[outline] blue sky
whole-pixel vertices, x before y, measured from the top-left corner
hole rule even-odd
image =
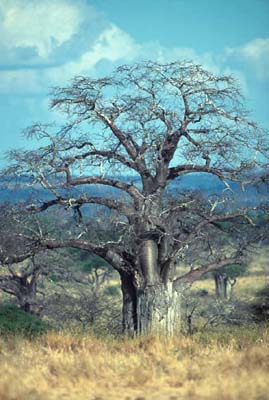
[[[32,123],[39,121],[44,122],[58,118],[57,114],[48,112],[48,95],[50,87],[64,85],[75,75],[99,76],[110,71],[116,65],[143,59],[153,59],[166,62],[178,59],[194,60],[214,72],[232,74],[238,78],[247,99],[248,108],[252,110],[253,118],[269,129],[269,21],[269,0],[80,0],[0,0],[0,82],[1,158],[5,151],[16,147],[31,146],[22,136],[21,131]]]

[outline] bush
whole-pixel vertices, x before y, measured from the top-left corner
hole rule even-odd
[[[255,321],[258,322],[269,321],[269,285],[265,286],[257,292],[256,296],[256,300],[252,305],[252,311]]]
[[[118,333],[121,329],[121,302],[120,297],[106,295],[101,291],[95,292],[85,289],[81,289],[79,296],[69,293],[65,293],[55,294],[46,298],[45,309],[45,313],[44,314],[57,329],[65,329],[66,327],[79,328],[90,330],[99,336],[108,333]]]
[[[106,287],[105,286],[104,293],[105,295],[115,297],[120,295],[120,288],[118,284],[113,284],[115,285],[110,285]]]
[[[49,325],[45,322],[41,320],[37,317],[28,313],[13,305],[4,305],[0,307],[0,335],[12,334],[16,334],[33,337],[44,333],[48,331]]]

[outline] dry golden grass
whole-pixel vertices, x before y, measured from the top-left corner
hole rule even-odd
[[[234,400],[255,399],[264,400],[269,398],[269,331],[264,328],[233,329],[207,334],[198,334],[192,338],[182,336],[171,339],[144,338],[132,340],[98,339],[90,335],[75,333],[57,333],[53,332],[33,341],[17,338],[1,339],[0,344],[0,400],[44,400],[65,399],[80,400],[84,399],[95,400],[158,400],[195,399]]]

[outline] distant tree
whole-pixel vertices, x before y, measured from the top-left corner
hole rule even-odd
[[[190,62],[178,62],[167,64],[144,62],[138,64],[121,66],[110,76],[97,79],[77,76],[68,87],[55,89],[52,94],[52,108],[63,112],[67,117],[67,124],[62,127],[35,124],[27,130],[27,135],[44,141],[44,145],[35,150],[11,151],[10,156],[10,167],[5,170],[6,175],[25,176],[29,185],[42,185],[52,195],[49,200],[31,202],[25,210],[29,213],[41,213],[56,205],[73,211],[73,229],[63,229],[60,234],[40,233],[24,235],[33,245],[32,252],[63,247],[72,247],[92,252],[105,260],[120,274],[123,300],[123,329],[130,334],[138,333],[159,332],[171,335],[178,331],[181,297],[186,287],[206,273],[231,264],[241,264],[250,241],[259,241],[259,228],[251,225],[250,214],[258,205],[242,208],[234,202],[231,181],[243,187],[255,180],[268,180],[263,170],[268,154],[268,136],[247,115],[240,92],[232,76],[217,76]],[[223,182],[223,193],[207,201],[189,191],[180,193],[171,201],[167,196],[169,185],[179,177],[194,174],[211,174]],[[193,265],[187,274],[178,277],[176,265],[183,258]],[[93,221],[93,214],[86,208],[91,205],[110,210]],[[229,232],[229,242],[215,244],[210,238],[222,234]],[[96,223],[105,231],[111,233],[111,239],[96,233]],[[6,262],[24,258],[21,254],[7,257]]]
[[[243,274],[246,270],[247,264],[243,264],[241,265],[229,265],[219,270],[213,271],[213,276],[215,283],[215,293],[217,298],[228,300],[232,299],[234,287],[236,283],[238,277]]]
[[[4,262],[15,254],[20,258],[20,254],[24,254],[25,247],[27,247],[27,240],[19,233],[21,229],[18,225],[18,215],[10,213],[11,204],[2,207],[0,211],[0,241],[2,250],[0,265],[0,290],[14,298],[16,303],[23,311],[40,316],[46,315],[55,319],[59,322],[69,319],[75,319],[80,322],[92,323],[108,308],[101,290],[111,277],[112,270],[107,263],[97,256],[91,256],[88,252],[75,249],[60,249],[51,253],[47,251],[39,253],[17,263]],[[55,219],[55,213],[45,219],[45,226],[48,230],[52,218]],[[28,221],[28,229],[34,230],[33,221]],[[79,292],[79,297],[70,294],[70,288],[75,292]],[[59,311],[65,314],[60,316]],[[24,227],[26,223],[24,219],[23,223]]]
[[[15,296],[21,309],[27,312],[34,314],[38,314],[40,310],[37,307],[37,284],[38,278],[42,270],[41,265],[37,265],[33,262],[29,261],[22,266],[7,265],[5,272],[2,267],[0,278],[0,290],[13,296]]]

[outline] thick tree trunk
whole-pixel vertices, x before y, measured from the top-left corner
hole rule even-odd
[[[179,333],[180,323],[181,293],[173,289],[172,283],[169,282],[168,285],[160,284],[146,287],[138,292],[137,307],[137,328],[138,334],[148,334],[172,336]]]
[[[18,300],[19,300],[20,308],[23,310],[32,314],[35,314],[35,305],[36,301],[35,296],[27,296],[24,295],[20,296]]]
[[[122,323],[123,333],[124,333],[131,337],[135,336],[137,329],[137,292],[134,284],[132,275],[127,273],[123,272],[120,275],[121,279],[122,299],[123,303],[122,310]]]
[[[160,205],[161,191],[154,193],[150,191],[150,183],[145,191],[145,196],[141,204],[141,214],[135,230],[137,235],[136,241],[137,245],[136,258],[133,262],[135,266],[133,269],[139,277],[139,282],[130,275],[121,272],[121,278],[123,298],[123,328],[124,332],[130,335],[150,334],[159,335],[172,335],[179,332],[180,322],[180,314],[181,292],[175,289],[172,283],[168,278],[168,272],[164,276],[162,268],[165,257],[164,246],[161,246],[164,237],[159,220],[161,209]],[[166,268],[170,269],[166,259]]]
[[[35,306],[36,308],[36,282],[33,278],[31,282],[29,282],[25,279],[26,280],[23,280],[21,285],[19,288],[19,292],[17,297],[19,302],[20,308],[25,311],[34,314],[36,313]]]
[[[160,284],[139,288],[135,288],[130,279],[130,278],[121,276],[123,299],[123,332],[129,336],[150,334],[171,336],[178,333],[180,328],[180,311],[182,293],[173,289],[172,283],[168,283],[168,285]]]

